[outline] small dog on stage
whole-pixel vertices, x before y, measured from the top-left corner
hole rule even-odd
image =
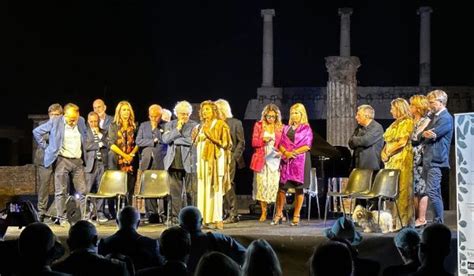
[[[354,210],[352,215],[352,219],[359,227],[363,228],[363,232],[367,233],[376,232],[388,233],[393,231],[393,225],[392,216],[389,212],[385,211],[380,211],[380,227],[378,227],[377,222],[379,211],[369,211],[364,207],[360,205],[357,205]]]

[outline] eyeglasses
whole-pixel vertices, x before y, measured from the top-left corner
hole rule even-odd
[[[265,115],[265,118],[268,119],[276,119],[276,115]]]

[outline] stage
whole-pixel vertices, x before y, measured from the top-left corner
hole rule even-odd
[[[314,219],[311,220],[303,219],[298,227],[291,227],[288,222],[275,226],[270,225],[270,220],[264,222],[258,222],[257,217],[243,214],[240,222],[233,224],[226,224],[224,229],[219,232],[232,236],[246,246],[252,241],[259,238],[267,240],[272,246],[276,252],[280,260],[284,275],[308,275],[309,271],[308,260],[312,253],[316,245],[326,240],[323,234],[323,230],[331,226],[334,220],[328,220],[325,228],[322,220]],[[400,263],[402,262],[393,243],[394,233],[385,234],[377,233],[361,233],[364,239],[358,247],[360,256],[363,257],[369,257],[380,262],[382,269],[387,266]],[[457,266],[456,239],[456,213],[452,211],[446,211],[446,222],[452,231],[452,250],[445,265],[451,272],[455,271]],[[149,224],[145,222],[141,224],[138,230],[141,234],[157,239],[166,226],[162,224]],[[114,233],[117,229],[114,221],[110,221],[96,226],[100,237],[106,237]],[[69,227],[67,226],[50,225],[50,226],[63,244],[65,244]],[[13,239],[18,237],[21,231],[16,227],[9,227],[6,234],[5,239]],[[206,231],[215,231],[213,230],[203,230]]]

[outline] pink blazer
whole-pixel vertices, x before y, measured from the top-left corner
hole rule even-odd
[[[262,170],[265,164],[265,144],[263,140],[264,131],[262,121],[257,121],[254,126],[253,130],[252,139],[252,147],[254,148],[254,152],[251,160],[250,167],[253,171],[258,172]],[[282,131],[281,128],[278,132],[275,128],[275,143],[274,147],[277,149],[279,147],[282,135]]]

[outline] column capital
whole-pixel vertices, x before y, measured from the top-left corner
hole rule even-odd
[[[275,16],[275,10],[273,9],[262,9],[261,11],[261,15],[264,19],[268,19],[272,20],[270,19]]]
[[[343,7],[345,8],[339,8],[338,10],[338,14],[342,16],[347,15],[351,16],[350,15],[352,14],[353,10],[354,9],[347,7]]]
[[[327,71],[329,74],[329,81],[333,81],[340,82],[348,84],[349,83],[356,83],[356,73],[361,64],[359,58],[354,56],[349,57],[333,56],[329,56],[325,58]]]
[[[422,7],[418,8],[417,13],[419,15],[426,13],[432,13],[433,11],[433,9],[431,7],[427,6],[420,6]]]

